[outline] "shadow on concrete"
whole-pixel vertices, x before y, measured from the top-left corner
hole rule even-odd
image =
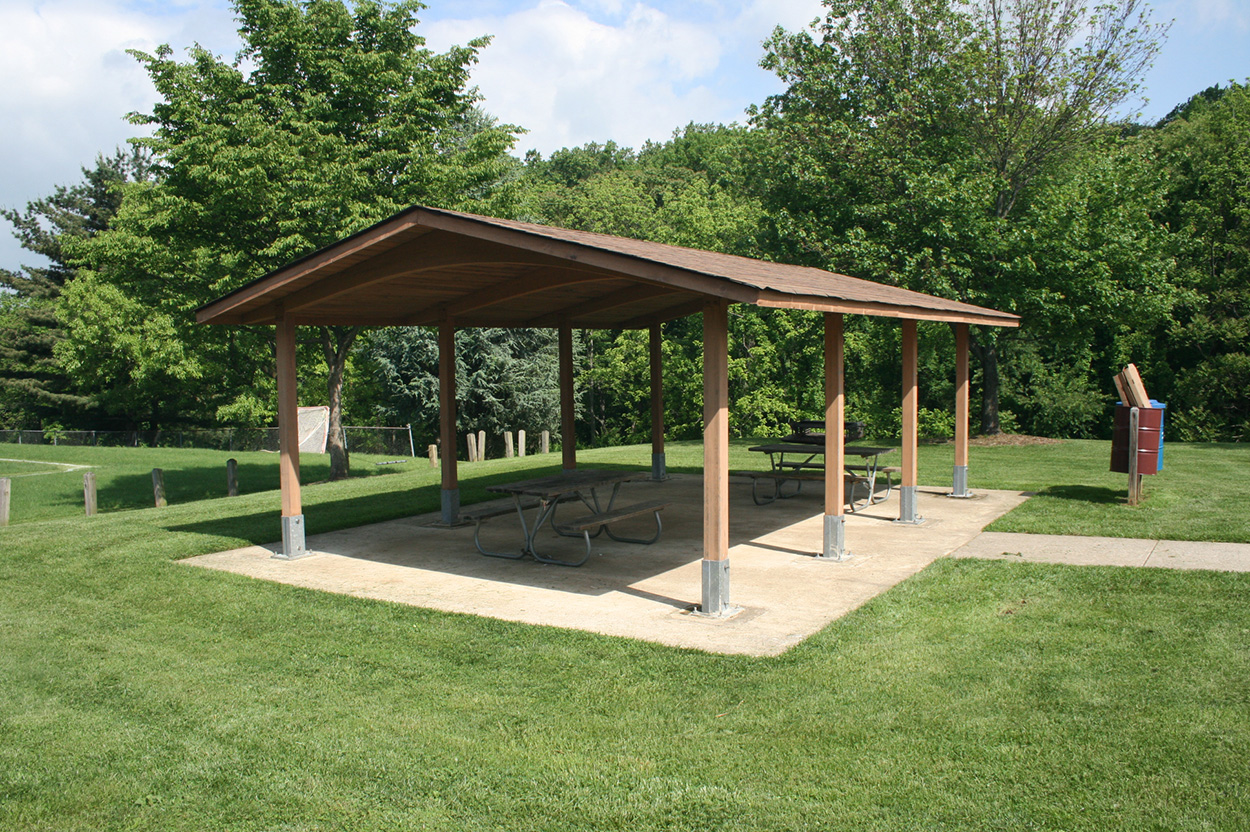
[[[691,583],[691,597],[671,597],[638,589],[638,583],[702,561],[702,477],[676,473],[667,482],[638,481],[623,485],[617,504],[665,498],[672,504],[662,512],[664,531],[658,543],[647,545],[616,542],[603,535],[592,540],[592,556],[582,567],[570,567],[541,563],[528,556],[516,560],[483,556],[474,546],[472,525],[449,528],[433,526],[438,516],[430,513],[394,518],[395,502],[426,507],[438,499],[438,487],[428,486],[387,494],[384,502],[375,494],[305,506],[309,551],[367,562],[522,587],[553,589],[594,596],[620,591],[680,609],[698,602],[698,583]],[[822,513],[823,489],[810,483],[802,495],[763,506],[753,504],[749,482],[731,481],[729,546],[748,544],[786,556],[815,557],[822,547],[819,530],[811,536],[810,548],[794,547],[792,534],[782,543],[767,538]],[[275,553],[278,516],[273,512],[249,512],[168,527],[172,530],[242,537]],[[520,551],[522,540],[521,526],[514,512],[487,520],[480,535],[484,548],[494,551]],[[582,538],[560,537],[545,525],[536,542],[547,557],[576,560],[586,552]],[[649,537],[655,526],[649,515],[619,523],[613,530],[622,536]],[[324,531],[318,528],[318,515],[357,518],[359,525]],[[517,478],[515,473],[479,478],[472,483],[471,493],[485,495],[485,486]],[[561,520],[569,520],[585,512],[579,505],[559,510]],[[510,499],[494,500],[499,507],[510,506]],[[872,507],[888,510],[889,502]]]

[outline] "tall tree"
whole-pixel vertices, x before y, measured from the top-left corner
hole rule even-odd
[[[1162,340],[1168,358],[1164,364],[1175,377],[1157,379],[1172,398],[1169,418],[1183,439],[1243,441],[1250,437],[1250,86],[1236,83],[1225,89],[1207,89],[1167,116],[1158,137],[1168,169],[1170,186],[1168,218],[1178,235],[1181,280],[1187,292]]]
[[[267,333],[204,332],[192,322],[195,306],[413,204],[500,211],[498,184],[515,163],[507,155],[517,131],[476,110],[477,91],[469,86],[469,70],[487,37],[435,54],[414,31],[421,3],[360,0],[350,8],[338,0],[234,0],[245,48],[229,62],[196,45],[183,62],[165,45],[152,54],[133,53],[144,65],[162,99],[149,114],[133,114],[133,122],[154,127],[152,137],[133,141],[153,152],[163,174],[157,183],[130,188],[114,227],[82,253],[94,270],[93,282],[107,283],[152,316],[159,313],[185,349],[175,359],[115,351],[123,365],[159,364],[201,387],[218,414],[230,413],[272,367]],[[321,330],[316,339],[328,368],[326,399],[331,407],[331,478],[347,476],[348,460],[341,430],[341,396],[345,361],[360,330],[351,326]],[[95,332],[76,337],[65,347],[89,365]],[[93,301],[86,284],[69,305],[80,320],[89,320]]]
[[[24,248],[47,261],[45,266],[25,266],[16,272],[0,269],[0,291],[10,293],[5,300],[7,313],[0,322],[0,395],[8,399],[17,426],[38,427],[45,421],[71,422],[93,403],[89,397],[78,394],[54,355],[53,346],[64,337],[56,303],[65,285],[77,275],[68,253],[73,244],[107,229],[120,204],[122,182],[148,180],[151,164],[143,151],[117,151],[111,156],[98,155],[94,168],[82,168],[83,180],[75,185],[57,187],[52,195],[28,203],[24,211],[2,209],[0,215],[14,225],[14,233]]]
[[[776,72],[789,86],[752,115],[774,137],[775,151],[762,157],[770,168],[770,209],[780,255],[975,303],[1023,312],[1066,290],[1054,274],[1026,284],[1016,277],[1028,257],[1040,191],[1061,182],[1074,159],[1099,141],[1111,113],[1135,92],[1162,35],[1140,0],[1118,0],[1093,7],[1083,0],[826,0],[827,16],[809,32],[774,31],[762,65]],[[983,433],[999,431],[1000,354],[1006,334],[980,327],[973,340],[981,371]]]

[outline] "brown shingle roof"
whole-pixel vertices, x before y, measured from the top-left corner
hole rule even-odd
[[[277,270],[199,309],[196,317],[203,323],[274,323],[286,310],[298,323],[387,325],[431,323],[449,316],[460,326],[544,326],[564,322],[583,328],[635,328],[692,313],[711,298],[769,306],[1008,326],[1019,325],[1015,315],[813,268],[787,265],[682,247],[418,206]]]

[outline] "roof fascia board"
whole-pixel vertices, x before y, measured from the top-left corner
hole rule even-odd
[[[773,308],[784,308],[907,319],[953,323],[963,323],[1004,327],[1019,327],[1019,317],[1005,313],[991,312],[979,313],[972,311],[943,311],[914,306],[888,304],[876,302],[857,302],[832,299],[827,301],[772,292],[763,293],[756,302],[759,306]]]

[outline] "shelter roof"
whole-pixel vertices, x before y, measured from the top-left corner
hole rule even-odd
[[[201,324],[271,324],[288,314],[297,324],[382,326],[432,324],[448,318],[461,327],[540,327],[567,324],[577,328],[639,328],[698,312],[707,300],[716,298],[763,306],[1014,327],[1019,323],[1015,315],[809,267],[796,266],[619,237],[416,206],[272,272],[196,310]]]

